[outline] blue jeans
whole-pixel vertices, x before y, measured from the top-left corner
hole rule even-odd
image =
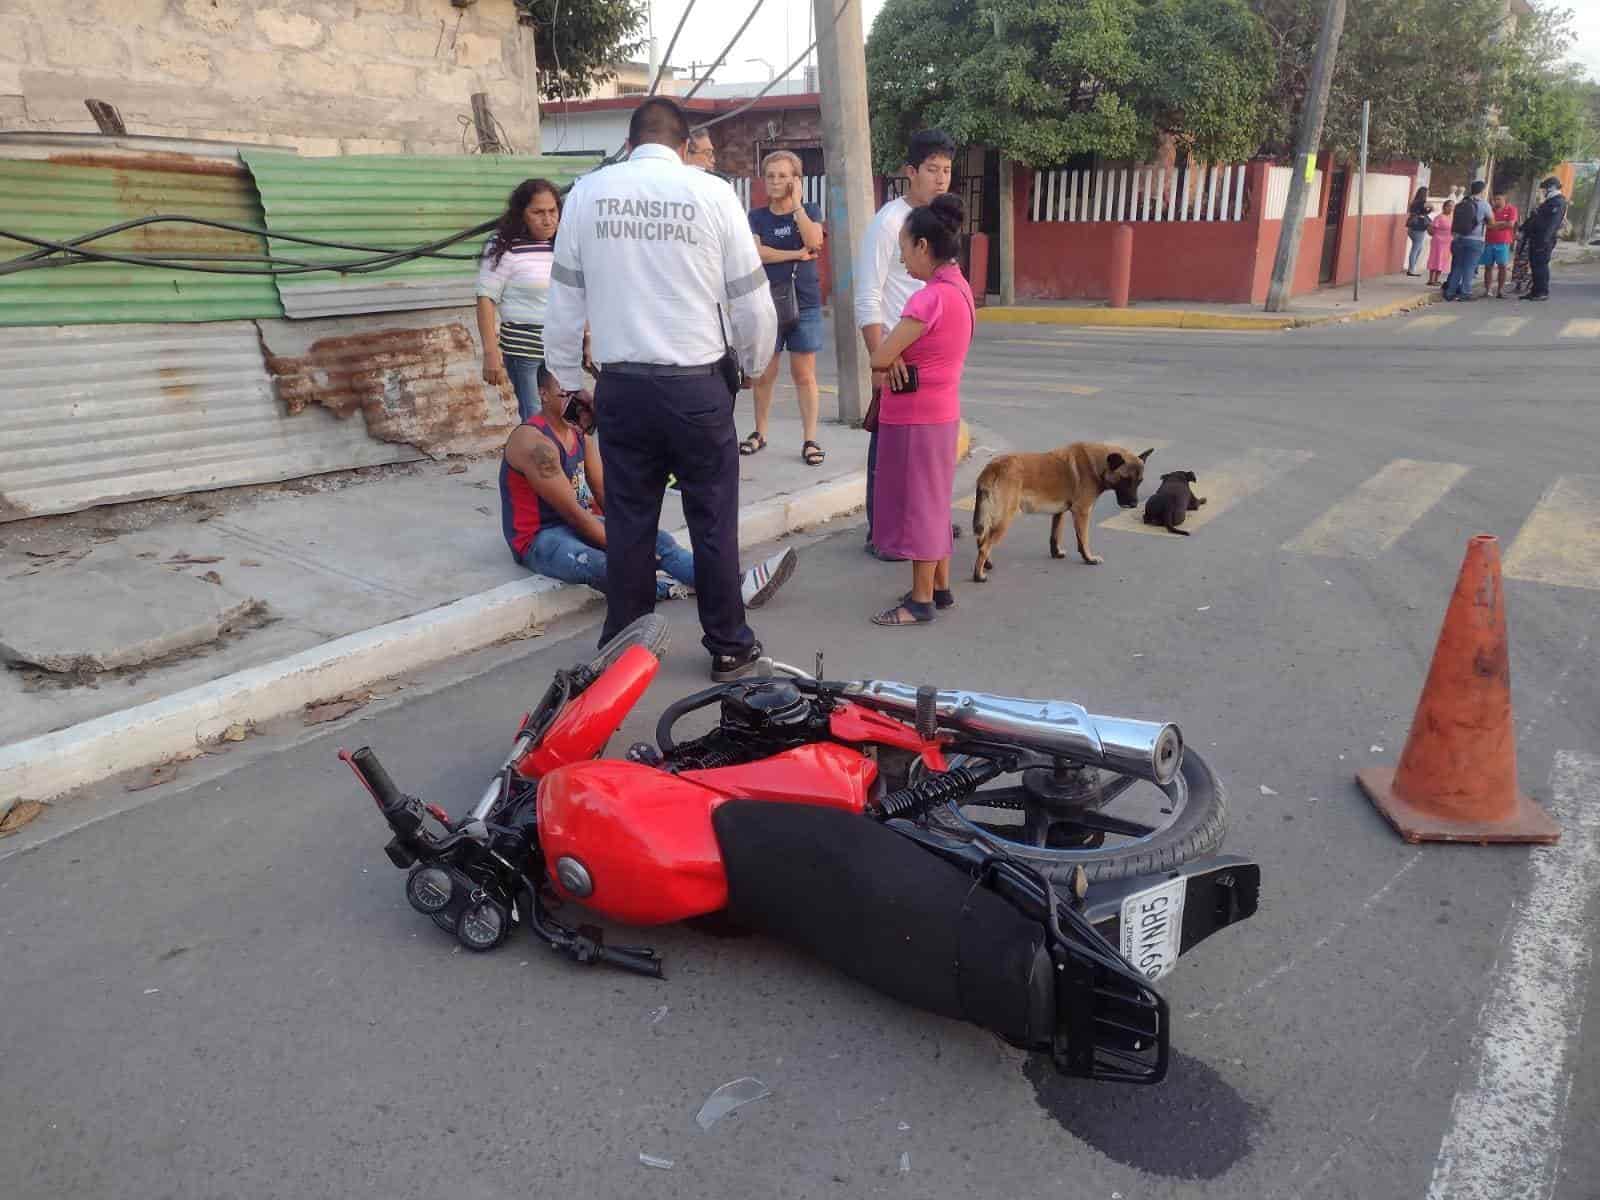
[[[1484,240],[1455,237],[1452,241],[1452,263],[1450,273],[1443,289],[1443,295],[1447,300],[1470,296],[1474,285],[1478,264],[1485,247]]]
[[[1410,245],[1407,263],[1407,272],[1414,274],[1422,254],[1427,231],[1428,230],[1407,230]]]
[[[510,379],[517,399],[520,421],[525,422],[542,409],[537,384],[537,371],[542,359],[506,355],[504,359],[505,368]]]
[[[583,584],[603,593],[606,589],[607,555],[605,550],[588,545],[569,526],[559,525],[539,531],[519,561],[530,571],[566,582]],[[679,545],[670,534],[658,530],[655,547],[657,567],[673,580],[690,586],[694,585],[694,564],[692,554]],[[656,578],[656,600],[666,600],[670,585],[668,581]]]

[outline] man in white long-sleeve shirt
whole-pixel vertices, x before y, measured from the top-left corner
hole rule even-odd
[[[899,232],[912,209],[929,204],[934,197],[949,190],[956,147],[952,138],[939,128],[917,132],[909,143],[904,171],[909,182],[904,196],[889,200],[870,221],[855,261],[855,320],[870,356],[900,320],[906,303],[924,284],[909,275],[899,255]],[[867,492],[867,552],[879,555],[872,537],[872,514],[876,479],[877,435],[874,430],[869,441]],[[879,390],[887,385],[885,372],[873,372],[874,401]]]
[[[555,245],[544,337],[547,366],[564,391],[580,388],[584,326],[591,326],[591,357],[600,367],[595,404],[606,487],[607,611],[602,643],[655,606],[656,536],[668,475],[676,474],[693,549],[696,598],[714,680],[732,679],[754,667],[762,649],[745,620],[738,555],[738,452],[719,307],[726,316],[741,386],[762,373],[776,345],[777,320],[766,277],[736,194],[721,180],[683,164],[689,130],[681,109],[665,97],[652,97],[634,111],[629,128],[630,158],[581,178],[568,196]]]

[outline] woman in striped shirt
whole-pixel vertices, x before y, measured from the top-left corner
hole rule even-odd
[[[553,244],[560,218],[560,199],[555,185],[546,179],[528,179],[510,194],[506,210],[484,248],[476,287],[478,324],[484,351],[482,376],[486,382],[500,387],[509,382],[516,393],[520,418],[524,422],[541,410],[535,373],[544,356],[542,336],[553,255]]]

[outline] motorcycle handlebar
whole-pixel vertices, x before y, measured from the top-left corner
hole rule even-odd
[[[403,796],[370,747],[361,747],[349,756],[350,763],[370,788],[381,807],[385,809],[392,808],[402,800]]]

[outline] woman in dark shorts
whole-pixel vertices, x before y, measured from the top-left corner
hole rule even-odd
[[[910,276],[926,283],[907,303],[901,319],[872,356],[872,369],[889,371],[892,386],[904,387],[912,365],[919,373],[915,391],[884,389],[879,399],[877,480],[871,521],[879,551],[912,561],[912,588],[900,602],[871,618],[876,625],[895,627],[932,622],[936,609],[954,606],[949,573],[952,538],[950,511],[960,420],[960,382],[975,328],[974,297],[956,262],[965,212],[958,196],[945,193],[909,214],[900,233],[900,254]]]

